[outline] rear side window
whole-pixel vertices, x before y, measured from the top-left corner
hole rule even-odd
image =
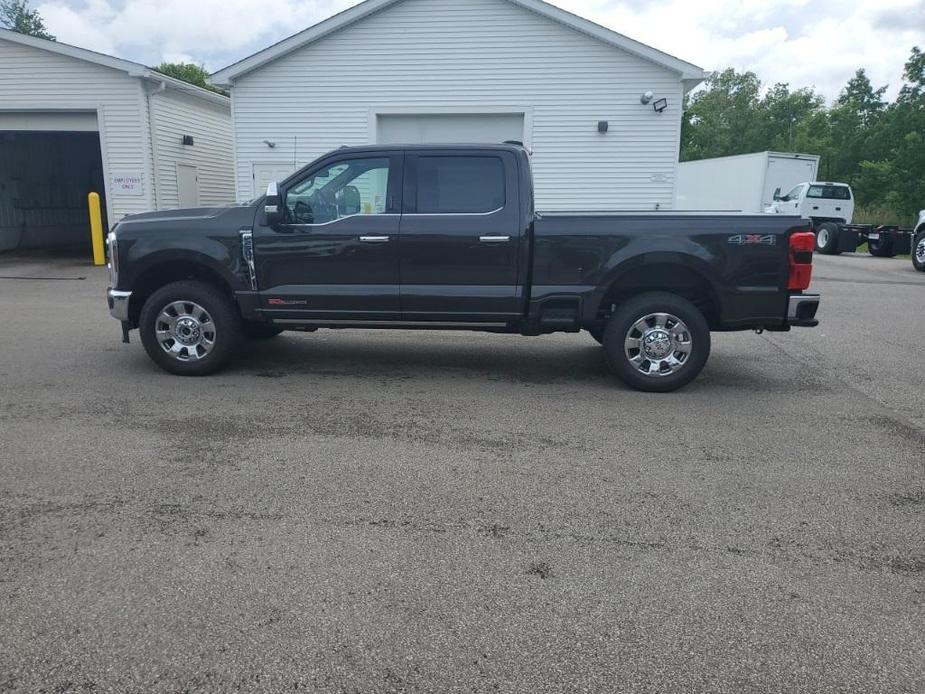
[[[505,184],[504,165],[500,158],[492,156],[425,156],[417,159],[417,214],[456,214],[493,212],[505,206]]]
[[[819,185],[811,185],[807,193],[808,198],[834,199],[839,200],[850,200],[851,196],[850,189],[845,186]]]

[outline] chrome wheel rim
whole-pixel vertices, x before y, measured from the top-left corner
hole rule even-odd
[[[625,335],[624,348],[626,357],[636,370],[649,377],[666,377],[678,372],[689,360],[693,345],[692,337],[688,327],[679,317],[666,313],[651,313],[642,317],[632,324]]]
[[[175,360],[183,362],[193,362],[205,358],[214,347],[217,334],[216,326],[209,313],[197,303],[189,301],[174,301],[165,306],[157,316],[155,327],[156,338],[162,349]]]
[[[925,235],[919,241],[916,247],[915,256],[919,264],[925,264]]]
[[[817,248],[822,248],[828,244],[829,238],[829,233],[828,229],[820,229],[817,234]]]

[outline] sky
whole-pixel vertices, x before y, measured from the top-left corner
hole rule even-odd
[[[901,85],[902,67],[914,45],[925,48],[925,0],[554,0],[553,4],[711,71],[728,67],[756,72],[766,85],[784,81],[794,87],[812,86],[831,102],[858,67],[865,67],[875,86],[889,85],[887,95],[893,96]],[[356,3],[350,0],[32,0],[58,40],[149,65],[178,61],[198,63],[213,72]]]

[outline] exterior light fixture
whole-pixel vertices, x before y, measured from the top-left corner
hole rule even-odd
[[[654,97],[654,93],[651,91],[645,91],[640,97],[640,104],[646,105],[650,103]]]
[[[182,145],[186,146],[190,146],[194,145],[194,140],[193,136],[189,135],[183,135],[181,141]]]
[[[607,132],[609,128],[609,121],[598,121],[597,126],[597,131],[602,134]]]
[[[653,108],[656,113],[661,113],[667,109],[668,103],[666,98],[661,98],[653,102]]]

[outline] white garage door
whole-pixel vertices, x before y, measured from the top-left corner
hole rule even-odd
[[[507,140],[524,141],[524,117],[522,113],[508,114],[423,114],[377,115],[377,143],[382,144],[484,143],[500,143]]]

